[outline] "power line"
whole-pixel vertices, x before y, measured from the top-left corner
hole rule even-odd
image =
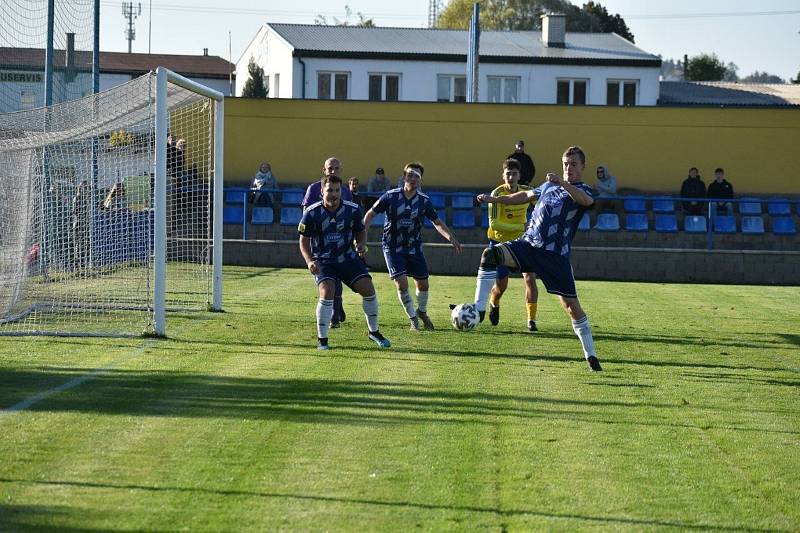
[[[174,4],[158,4],[153,6],[153,9],[161,11],[191,12],[200,13],[228,14],[237,15],[266,15],[302,17],[313,17],[317,15],[333,16],[342,15],[341,11],[333,12],[305,11],[283,10],[266,10],[224,7],[198,6],[193,6]],[[390,13],[369,13],[369,18],[408,19],[422,20],[423,16],[412,14]],[[112,2],[101,2],[102,5],[113,6],[119,6],[120,2]]]
[[[744,16],[750,17],[755,16],[775,16],[796,15],[800,14],[800,10],[788,10],[784,11],[761,11],[739,12],[703,13],[664,14],[642,14],[624,15],[624,19],[674,19],[711,18],[739,17]]]

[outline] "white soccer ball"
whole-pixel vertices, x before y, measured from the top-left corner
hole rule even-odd
[[[469,331],[475,328],[479,323],[479,314],[474,303],[465,303],[457,305],[452,309],[451,316],[451,321],[454,328],[460,331]]]

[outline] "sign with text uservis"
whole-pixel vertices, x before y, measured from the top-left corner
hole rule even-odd
[[[35,72],[0,71],[0,82],[32,83],[42,83],[44,79],[43,73]]]

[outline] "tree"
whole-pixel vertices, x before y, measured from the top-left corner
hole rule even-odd
[[[481,5],[481,27],[488,30],[541,30],[541,15],[547,12],[563,13],[566,18],[566,30],[573,32],[615,32],[632,41],[634,37],[620,15],[611,15],[601,4],[591,1],[579,8],[565,0],[477,0]],[[475,0],[452,0],[438,17],[437,28],[466,29],[469,25]]]
[[[248,65],[248,71],[249,77],[245,83],[242,93],[242,97],[259,98],[267,98],[268,92],[264,80],[264,70],[256,64],[252,56]]]
[[[765,83],[780,84],[787,83],[782,78],[776,75],[765,72],[760,72],[757,70],[751,74],[739,80],[744,83]]]
[[[689,58],[685,57],[684,76],[687,81],[722,81],[729,71],[729,67],[724,63],[714,54],[702,54]]]
[[[351,8],[347,5],[345,5],[345,18],[341,20],[336,17],[333,17],[333,25],[340,26],[347,26],[366,27],[371,28],[375,27],[374,21],[370,18],[366,18],[364,14],[360,12],[355,13],[359,19],[357,23],[353,24],[349,20],[353,13]],[[315,18],[315,24],[325,26],[330,25],[327,19],[324,15],[318,14]]]
[[[790,80],[792,84],[800,84],[800,71],[799,71],[796,78],[791,80]]]

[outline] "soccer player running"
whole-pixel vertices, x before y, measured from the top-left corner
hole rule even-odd
[[[322,178],[322,200],[308,206],[304,212],[298,228],[300,250],[310,272],[314,275],[319,291],[319,301],[316,308],[318,336],[318,349],[329,350],[328,333],[334,308],[335,281],[341,281],[363,297],[362,304],[368,327],[368,338],[382,348],[390,347],[390,342],[380,332],[378,326],[378,302],[372,280],[363,261],[355,255],[365,252],[366,231],[362,221],[362,210],[356,203],[341,200],[342,182],[338,176],[330,175]],[[357,245],[353,250],[353,240]]]
[[[517,204],[503,204],[495,202],[490,206],[488,215],[489,225],[487,232],[490,246],[494,246],[502,242],[518,239],[525,231],[529,202]],[[521,191],[528,191],[532,189],[525,185],[519,185],[520,173],[520,163],[514,159],[506,159],[503,163],[503,171],[502,178],[504,183],[493,190],[490,195],[494,197],[506,196]],[[502,264],[497,267],[496,280],[490,294],[489,301],[489,319],[492,325],[498,325],[500,317],[500,300],[508,286],[509,268]],[[537,331],[536,320],[538,293],[535,274],[526,272],[523,275],[525,287],[527,310],[527,329],[532,332]],[[484,318],[486,309],[478,307],[480,318]],[[479,296],[476,292],[475,300],[479,302]],[[479,276],[484,271],[479,270]]]
[[[578,301],[572,267],[569,258],[571,242],[584,212],[594,204],[593,190],[582,181],[585,164],[585,155],[580,147],[571,146],[562,155],[563,178],[548,172],[547,181],[535,189],[497,197],[486,194],[477,195],[480,203],[523,204],[538,198],[530,223],[522,238],[488,247],[482,253],[477,284],[478,308],[485,307],[487,298],[496,277],[496,269],[500,264],[522,272],[533,272],[542,280],[548,292],[559,296],[562,305],[571,319],[573,330],[580,340],[590,371],[602,371],[596,354],[589,320]]]
[[[386,213],[382,239],[382,245],[384,256],[391,279],[395,282],[400,301],[410,321],[411,329],[418,331],[420,319],[426,330],[433,330],[434,326],[427,312],[429,289],[429,271],[422,249],[421,231],[426,217],[431,221],[436,231],[452,244],[457,254],[462,253],[462,246],[454,234],[439,217],[429,197],[419,190],[425,168],[420,163],[414,162],[404,166],[404,182],[402,188],[393,189],[384,193],[367,212],[364,218],[364,224],[367,228],[378,213]],[[409,290],[408,275],[415,279],[417,304],[415,309],[414,300]]]

